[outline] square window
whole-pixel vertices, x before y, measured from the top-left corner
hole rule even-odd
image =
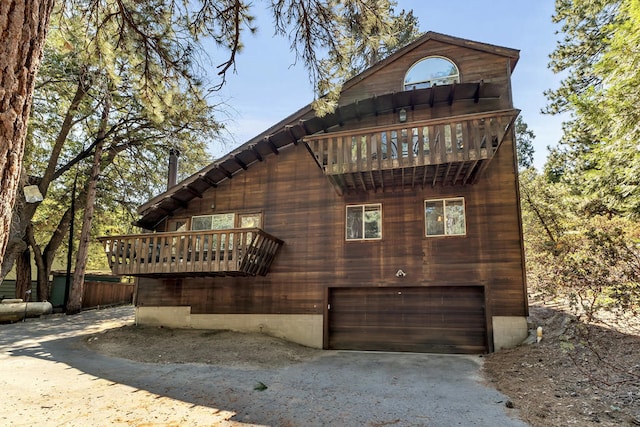
[[[429,200],[425,200],[425,233],[427,237],[434,236],[455,236],[466,235],[466,224],[464,198],[450,198],[452,199]]]
[[[373,204],[369,205],[363,205],[347,206],[346,211],[346,240],[370,240],[381,239],[382,235],[382,225],[381,204]]]
[[[239,214],[239,228],[261,228],[261,213],[253,213],[251,214]]]

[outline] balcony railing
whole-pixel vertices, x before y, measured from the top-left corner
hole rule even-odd
[[[464,184],[476,181],[499,147],[506,133],[518,114],[518,110],[502,110],[496,111],[363,129],[315,135],[304,139],[319,165],[340,193],[353,190],[360,191],[377,190],[378,188],[435,185],[439,183],[446,185]]]
[[[112,273],[118,275],[143,276],[157,277],[162,276],[245,276],[266,275],[277,252],[283,242],[260,229],[238,229],[156,233],[102,237],[98,239],[103,243]]]

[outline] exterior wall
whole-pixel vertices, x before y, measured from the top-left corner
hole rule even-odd
[[[365,79],[350,86],[341,95],[340,104],[344,105],[369,96],[402,91],[405,74],[414,63],[427,56],[443,56],[453,61],[459,69],[461,82],[510,83],[509,77],[506,71],[509,63],[506,57],[433,40],[428,40],[392,63],[370,75]]]
[[[496,352],[502,349],[515,347],[523,342],[528,337],[528,325],[526,317],[516,316],[494,316],[492,319],[493,326],[494,348]]]
[[[338,195],[304,147],[295,146],[254,166],[206,193],[191,203],[185,216],[231,212],[262,212],[264,230],[285,241],[266,277],[230,277],[170,279],[159,280],[139,278],[138,305],[186,305],[192,307],[193,313],[232,314],[322,314],[327,286],[421,286],[474,283],[486,286],[489,301],[488,314],[502,316],[525,316],[526,312],[512,140],[508,136],[478,184],[449,187],[427,185],[423,188]],[[460,196],[465,198],[467,226],[467,235],[463,237],[424,237],[424,200]],[[378,241],[345,242],[345,205],[359,203],[382,203],[382,239]],[[408,274],[398,279],[394,273],[400,268]]]
[[[259,330],[261,324],[269,333],[312,346],[323,346],[316,329],[325,312],[328,287],[437,286],[474,284],[486,287],[487,319],[493,319],[493,338],[496,349],[515,341],[521,329],[503,319],[524,319],[528,311],[524,278],[513,131],[507,135],[483,176],[475,185],[455,186],[429,185],[412,188],[387,188],[372,192],[349,193],[339,196],[302,143],[287,148],[212,188],[172,215],[172,220],[216,213],[262,213],[263,230],[285,241],[266,277],[204,277],[160,279],[140,278],[137,297],[139,322],[174,322],[192,327],[225,327],[242,330]],[[504,83],[505,91],[498,99],[455,102],[451,105],[417,108],[409,112],[409,121],[512,108],[507,58],[497,55],[431,40],[347,89],[340,103],[346,103],[377,94],[399,91],[406,71],[414,62],[428,55],[443,55],[457,63],[463,82],[478,81]],[[464,196],[467,228],[467,236],[425,237],[424,200]],[[347,204],[382,203],[382,240],[345,242],[345,211]],[[397,123],[397,114],[388,113],[346,124],[341,130]],[[400,268],[407,274],[403,277],[395,277]]]
[[[215,329],[225,329],[242,332],[256,332],[263,333],[314,348],[322,348],[323,340],[323,317],[319,315],[261,315],[241,314],[236,315],[196,314],[191,314],[191,308],[186,306],[172,307],[136,307],[136,323],[152,326],[162,326],[176,328]]]

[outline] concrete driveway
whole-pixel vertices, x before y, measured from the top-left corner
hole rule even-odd
[[[120,307],[69,316],[53,316],[21,323],[0,325],[0,388],[2,392],[0,425],[27,426],[112,426],[245,426],[249,425],[302,426],[527,426],[511,416],[518,415],[505,407],[506,397],[481,383],[479,369],[483,359],[479,357],[419,354],[328,351],[316,360],[275,369],[239,369],[198,364],[150,364],[103,356],[86,350],[80,337],[107,329],[133,323],[133,307]],[[269,386],[263,391],[253,389],[259,381]]]

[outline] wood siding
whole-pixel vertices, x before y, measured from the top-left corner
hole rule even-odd
[[[366,78],[346,88],[341,95],[340,105],[342,105],[377,94],[396,92],[402,91],[405,74],[414,63],[427,56],[443,56],[454,62],[459,69],[461,82],[509,83],[509,77],[506,72],[510,60],[506,57],[460,46],[445,43],[435,40],[430,40],[396,60],[391,64],[373,73]],[[505,104],[500,108],[510,108],[509,104]]]
[[[185,216],[232,212],[262,212],[264,230],[284,241],[267,277],[194,278],[171,280],[140,279],[139,303],[143,305],[190,305],[195,313],[323,313],[325,289],[330,286],[401,286],[408,282],[418,286],[446,285],[453,282],[485,285],[490,303],[488,310],[493,315],[518,316],[526,314],[513,151],[513,141],[511,133],[505,139],[490,166],[477,184],[462,186],[430,186],[394,191],[350,193],[340,197],[303,145],[293,146],[279,155],[269,157],[246,173],[234,177],[190,203]],[[459,237],[425,237],[424,199],[465,197],[467,234]],[[346,204],[382,203],[382,240],[345,242],[345,210]],[[408,276],[399,278],[394,275],[398,269],[403,269]]]

